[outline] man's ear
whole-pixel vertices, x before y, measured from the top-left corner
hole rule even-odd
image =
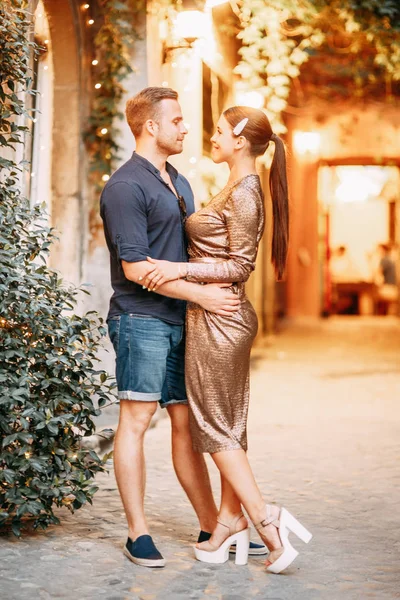
[[[158,130],[158,124],[154,121],[150,119],[149,119],[145,122],[144,126],[147,132],[152,136],[154,136]]]

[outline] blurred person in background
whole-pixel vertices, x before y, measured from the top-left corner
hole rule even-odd
[[[378,253],[379,261],[377,269],[375,273],[375,281],[378,285],[377,300],[377,313],[383,315],[392,314],[396,314],[399,295],[398,283],[395,258],[396,249],[393,245],[387,244],[379,244],[378,249]]]

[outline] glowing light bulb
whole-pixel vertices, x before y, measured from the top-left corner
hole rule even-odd
[[[102,176],[102,180],[105,182],[109,180],[110,178],[111,177],[107,174],[105,174]]]
[[[93,25],[94,24],[94,20],[93,19],[89,19],[88,21],[88,25]]]
[[[96,83],[95,86],[96,89],[100,89],[101,87],[101,83]]]
[[[108,129],[106,128],[102,128],[101,130],[101,134],[104,135],[108,133]]]
[[[45,41],[44,39],[44,44],[47,44],[45,45],[49,44],[49,40],[47,38]]]
[[[48,66],[46,64],[44,67],[44,70],[48,70]]]
[[[88,9],[90,5],[87,3],[83,5],[82,4],[82,8],[85,10],[86,10]]]
[[[25,458],[29,459],[31,455],[30,452],[25,452]]]
[[[92,62],[92,65],[96,66],[98,64],[98,60],[96,59],[95,58]]]

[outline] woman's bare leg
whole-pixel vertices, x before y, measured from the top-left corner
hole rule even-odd
[[[242,510],[241,503],[234,490],[226,478],[221,473],[221,503],[218,517],[223,523],[230,524],[234,516],[238,515]],[[205,549],[220,546],[229,535],[229,529],[220,523],[216,523],[218,524],[213,528],[210,543],[206,542],[206,543],[197,544],[198,548]],[[236,530],[240,531],[247,528],[248,524],[247,519],[243,516],[236,524]]]
[[[214,461],[220,472],[222,478],[229,484],[230,488],[225,487],[233,507],[233,493],[246,510],[252,522],[256,524],[262,521],[266,515],[265,502],[257,485],[248,460],[246,452],[241,449],[236,450],[224,451],[211,454]],[[280,540],[278,531],[275,526],[271,524],[264,528],[262,540],[270,550],[278,549],[282,545]],[[279,507],[272,507],[272,514],[278,518],[279,514]]]

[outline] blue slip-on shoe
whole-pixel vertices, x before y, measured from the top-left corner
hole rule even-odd
[[[249,555],[254,556],[265,555],[269,553],[268,548],[264,545],[251,542],[250,541],[249,550]],[[211,536],[211,533],[205,532],[201,530],[198,539],[197,544],[209,540]],[[231,544],[229,552],[236,555],[236,544]]]
[[[143,535],[138,537],[134,542],[129,537],[123,551],[125,555],[133,562],[138,565],[148,567],[165,567],[165,560],[154,544],[154,543],[150,535]]]

